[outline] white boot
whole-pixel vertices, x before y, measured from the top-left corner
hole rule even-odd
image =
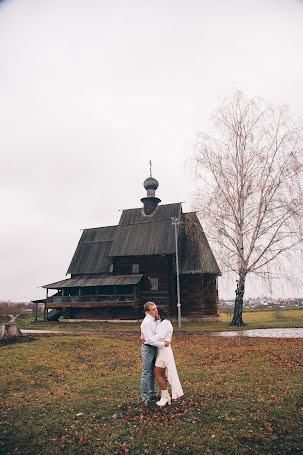
[[[168,405],[171,405],[171,398],[169,394],[168,390],[161,390],[161,397],[160,401],[159,401],[155,403],[159,406],[165,406],[168,402]]]

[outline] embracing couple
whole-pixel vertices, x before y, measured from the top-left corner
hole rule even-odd
[[[155,403],[159,406],[164,406],[171,403],[171,398],[174,399],[181,397],[183,393],[176,368],[172,350],[170,345],[172,337],[173,329],[168,313],[162,308],[158,309],[154,302],[149,301],[144,304],[144,310],[146,315],[141,324],[142,356],[141,396],[144,407],[149,407],[151,400],[157,400],[158,398],[155,386],[155,378],[161,390],[161,399]],[[168,391],[168,383],[171,387],[172,398]]]

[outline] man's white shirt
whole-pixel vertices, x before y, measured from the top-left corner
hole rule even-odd
[[[156,335],[157,320],[154,317],[148,314],[147,314],[143,320],[141,324],[141,332],[143,335],[145,340],[144,344],[149,344],[156,347],[161,348],[165,347],[165,342],[161,341],[158,341],[152,338]]]

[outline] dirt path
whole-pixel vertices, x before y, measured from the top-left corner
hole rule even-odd
[[[218,332],[197,332],[179,331],[174,333],[174,336],[208,336],[231,337],[257,337],[280,338],[303,338],[303,328],[272,328],[268,329],[255,329],[240,331]],[[50,336],[53,335],[98,335],[119,336],[123,335],[139,337],[139,333],[134,331],[127,332],[117,331],[82,331],[60,330],[26,330],[21,330],[22,334],[33,334]]]

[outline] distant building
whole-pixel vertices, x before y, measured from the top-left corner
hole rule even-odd
[[[146,301],[151,300],[167,308],[172,315],[176,316],[177,309],[176,282],[176,253],[175,230],[171,219],[177,219],[178,223],[177,237],[179,253],[179,269],[182,311],[182,316],[196,318],[218,314],[217,278],[220,271],[197,216],[195,212],[183,213],[181,203],[161,205],[155,194],[159,182],[151,176],[143,182],[148,195],[140,200],[144,207],[123,210],[118,225],[85,229],[81,237],[67,272],[71,278],[44,285],[47,290],[46,308],[56,310],[51,313],[71,319],[140,319],[143,315],[143,305]],[[48,296],[48,290],[57,290],[56,295]]]

